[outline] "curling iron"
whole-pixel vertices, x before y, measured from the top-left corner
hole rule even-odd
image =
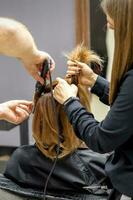
[[[51,60],[44,60],[42,67],[40,76],[44,79],[44,84],[43,85],[38,81],[36,82],[35,89],[34,100],[34,104],[33,108],[32,113],[34,113],[37,102],[42,93],[44,92],[46,84],[46,76],[49,70],[50,70]]]

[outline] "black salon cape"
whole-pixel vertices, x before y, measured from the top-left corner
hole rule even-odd
[[[64,105],[64,109],[70,121],[73,125],[76,135],[81,139],[94,151],[101,153],[112,152],[114,149],[114,153],[109,157],[105,168],[108,175],[112,183],[114,188],[115,188],[120,192],[128,196],[133,197],[133,69],[129,70],[122,80],[117,96],[110,110],[104,120],[100,122],[96,121],[92,113],[87,112],[77,99],[71,99],[68,104]],[[92,90],[92,92],[96,94],[100,99],[103,103],[107,104],[108,102],[109,84],[106,80],[99,76]]]
[[[67,199],[81,200],[90,199],[94,199],[98,200],[103,199],[103,200],[107,199],[108,194],[108,190],[106,190],[106,178],[104,169],[106,160],[108,155],[104,154],[101,158],[98,153],[95,153],[87,148],[79,149],[75,151],[71,154],[63,158],[58,160],[54,169],[51,177],[49,180],[47,187],[47,194],[51,194],[55,196],[59,196],[63,197]],[[48,176],[50,172],[54,162],[50,159],[44,156],[36,146],[37,145],[26,145],[20,147],[16,149],[7,163],[5,170],[4,175],[11,184],[6,184],[6,187],[3,189],[9,190],[22,195],[26,194],[31,189],[37,191],[30,194],[33,196],[36,192],[39,196],[39,193],[44,191],[44,187]],[[14,184],[17,184],[18,191],[14,190]],[[85,189],[83,188],[87,186],[91,188]],[[3,188],[1,184],[0,183],[0,188]]]

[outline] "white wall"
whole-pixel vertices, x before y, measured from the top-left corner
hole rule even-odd
[[[107,79],[110,80],[111,78],[111,73],[112,65],[114,50],[114,31],[110,29],[108,29],[107,34],[106,41],[108,54],[109,56],[108,62],[107,75]]]
[[[107,75],[106,79],[110,81],[111,75],[112,63],[113,59],[114,47],[114,31],[110,29],[108,29],[107,32],[106,41],[108,56],[108,62],[107,71]],[[100,121],[104,119],[109,109],[110,108],[99,101],[98,96],[97,98],[94,94],[92,97],[91,107],[92,105],[92,110],[94,113],[97,120]]]

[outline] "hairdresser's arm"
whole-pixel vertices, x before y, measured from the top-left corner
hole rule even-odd
[[[99,76],[93,72],[93,71],[87,64],[79,62],[78,63],[77,61],[75,66],[75,62],[69,61],[68,62],[68,69],[67,74],[68,78],[69,76],[78,74],[80,79],[80,83],[87,86],[87,87],[91,88],[91,92],[95,94],[99,97],[100,101],[101,101],[105,104],[108,105],[109,87],[109,82],[105,79],[100,76]]]
[[[100,76],[98,76],[95,83],[91,89],[91,92],[95,94],[99,97],[100,101],[107,105],[109,105],[108,98],[109,100],[109,82],[107,80]]]
[[[133,111],[133,93],[131,90],[131,85],[133,85],[133,72],[130,71],[125,78],[124,82],[121,86],[117,97],[106,117],[102,122],[98,122],[94,117],[92,113],[86,111],[86,110],[81,104],[77,98],[75,98],[76,94],[73,90],[73,92],[68,84],[62,80],[59,79],[59,84],[55,87],[54,92],[54,96],[62,105],[64,102],[64,109],[72,125],[77,136],[81,139],[93,150],[102,153],[111,152],[111,151],[121,147],[122,144],[126,143],[133,135],[133,123],[132,119]]]
[[[15,57],[21,60],[25,67],[32,76],[37,80],[41,82],[43,82],[43,80],[39,75],[38,73],[42,63],[44,60],[45,59],[50,58],[52,61],[51,70],[53,70],[55,65],[53,60],[50,56],[50,55],[45,52],[39,51],[37,48],[33,38],[31,34],[25,26],[19,22],[15,21],[15,20],[3,18],[0,18],[0,54]]]
[[[0,120],[5,120],[12,123],[17,124],[21,123],[23,121],[27,118],[28,118],[32,110],[32,103],[31,101],[21,100],[14,100],[10,101],[3,103],[0,104]]]

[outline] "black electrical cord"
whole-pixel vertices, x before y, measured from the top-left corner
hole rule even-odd
[[[49,174],[46,180],[44,188],[43,196],[43,200],[46,200],[46,195],[48,183],[55,168],[58,158],[58,157],[60,153],[60,132],[58,120],[58,117],[56,109],[55,101],[53,96],[53,92],[52,79],[50,71],[49,70],[50,84],[50,88],[52,103],[53,110],[55,118],[57,133],[58,133],[57,136],[57,146],[56,153],[56,157],[53,164]]]

